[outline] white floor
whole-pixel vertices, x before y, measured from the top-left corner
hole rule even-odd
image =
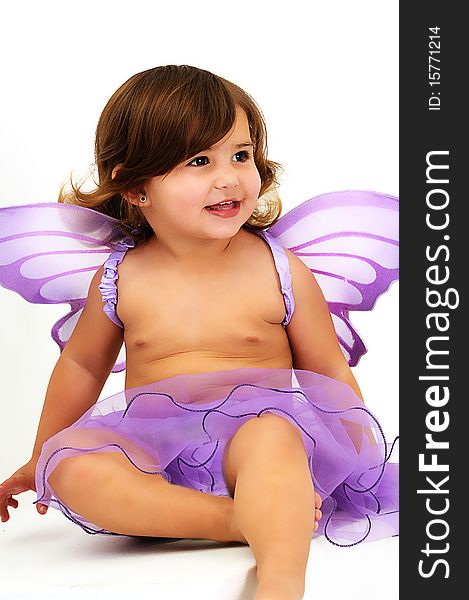
[[[161,545],[151,540],[135,540],[122,537],[91,535],[85,533],[56,510],[50,509],[45,516],[38,515],[32,503],[35,499],[34,492],[26,492],[19,497],[20,507],[10,510],[10,521],[0,524],[0,600],[70,600],[81,599],[118,600],[139,597],[169,600],[251,600],[256,591],[255,563],[250,547],[238,543],[221,544],[207,540],[184,540]],[[313,539],[309,558],[305,599],[318,598],[318,594],[326,594],[328,599],[362,600],[379,592],[380,600],[398,600],[398,537],[344,549],[333,546],[323,537]]]

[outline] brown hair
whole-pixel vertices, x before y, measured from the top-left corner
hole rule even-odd
[[[60,190],[59,201],[88,207],[118,219],[124,230],[138,228],[141,233],[133,233],[137,245],[153,235],[153,230],[138,207],[133,205],[121,196],[130,191],[144,191],[145,181],[152,177],[167,174],[180,163],[216,143],[230,131],[235,121],[237,105],[246,113],[254,149],[254,160],[261,179],[260,195],[255,211],[243,226],[247,229],[264,229],[274,224],[280,217],[282,206],[277,190],[278,185],[277,176],[283,165],[267,159],[267,132],[262,112],[253,99],[241,88],[225,79],[208,71],[188,65],[166,65],[146,70],[134,75],[118,88],[106,105],[98,121],[95,142],[95,161],[98,173],[95,191],[85,192],[80,189],[84,182],[76,186],[70,177],[71,190],[66,193],[64,184]],[[113,180],[112,172],[117,165],[121,165]]]

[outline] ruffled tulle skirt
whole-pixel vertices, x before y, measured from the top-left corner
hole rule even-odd
[[[349,546],[398,534],[398,464],[389,460],[397,445],[387,441],[379,423],[348,385],[310,371],[293,369],[242,368],[215,372],[179,375],[154,383],[126,390],[98,401],[80,419],[45,442],[36,468],[37,501],[57,509],[89,534],[121,535],[101,528],[75,512],[57,496],[47,480],[60,460],[88,452],[121,452],[137,470],[161,475],[172,483],[219,496],[230,496],[223,474],[223,457],[227,443],[245,422],[269,412],[287,419],[301,432],[315,489],[323,498],[322,517],[316,535],[324,534],[334,545]]]

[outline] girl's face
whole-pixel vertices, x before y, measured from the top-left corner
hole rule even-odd
[[[235,235],[255,210],[261,187],[261,179],[254,161],[252,145],[247,118],[243,110],[238,107],[236,121],[231,131],[211,148],[197,154],[176,167],[168,174],[151,178],[145,186],[147,204],[139,207],[157,235],[186,236],[201,239],[226,239]],[[223,218],[212,213],[205,207],[231,199],[241,202],[237,214]]]

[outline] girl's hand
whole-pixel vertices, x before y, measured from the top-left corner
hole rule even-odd
[[[17,508],[19,504],[17,500],[13,498],[13,494],[18,494],[30,490],[36,491],[35,480],[35,470],[37,461],[32,459],[27,463],[21,467],[9,478],[0,484],[0,515],[2,523],[9,520],[8,506]],[[36,508],[41,515],[47,513],[48,506],[43,504],[37,503]]]

